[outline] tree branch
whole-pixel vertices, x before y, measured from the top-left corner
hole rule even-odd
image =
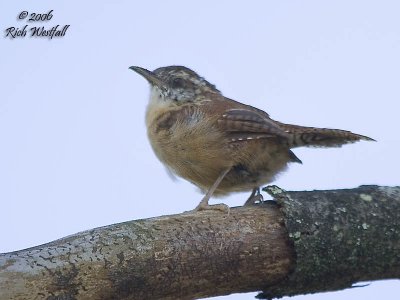
[[[348,287],[359,280],[373,280],[400,277],[400,187],[363,186],[352,190],[300,192],[285,192],[274,186],[267,189],[277,202],[268,201],[260,205],[232,208],[229,214],[216,211],[182,214],[120,223],[83,232],[44,245],[10,253],[0,254],[0,299],[91,299],[189,299],[228,294],[236,292],[263,291],[258,297],[268,298],[341,289]]]

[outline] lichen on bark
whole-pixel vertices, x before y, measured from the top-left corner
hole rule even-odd
[[[293,273],[285,280],[276,285],[265,287],[263,293],[259,294],[257,298],[269,298],[344,289],[350,287],[356,282],[371,279],[400,278],[400,187],[361,186],[357,189],[301,192],[287,192],[275,186],[266,189],[280,205],[283,213],[287,230],[296,254],[296,266]]]

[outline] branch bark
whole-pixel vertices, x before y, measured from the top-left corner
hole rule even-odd
[[[269,187],[268,191],[276,200],[253,206],[232,208],[229,214],[213,211],[190,213],[120,223],[83,232],[43,245],[10,253],[0,254],[0,299],[49,299],[190,299],[228,294],[236,292],[263,291],[258,298],[269,298],[342,289],[362,280],[374,280],[390,278],[400,278],[400,187],[363,186],[355,189],[305,192],[287,192],[275,187]]]

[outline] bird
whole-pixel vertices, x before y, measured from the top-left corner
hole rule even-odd
[[[157,157],[172,173],[189,181],[199,188],[205,195],[193,211],[214,209],[219,210],[227,210],[227,204],[209,205],[209,199],[213,196],[223,196],[233,192],[252,191],[244,205],[251,205],[262,199],[259,187],[273,181],[278,174],[287,169],[288,163],[302,163],[291,149],[298,147],[337,147],[362,140],[375,141],[371,138],[345,130],[309,127],[282,123],[272,119],[265,111],[226,97],[212,84],[192,70],[184,66],[173,65],[159,68],[152,71],[136,66],[128,67],[145,78],[150,83],[150,96],[146,112],[146,124],[149,141]]]

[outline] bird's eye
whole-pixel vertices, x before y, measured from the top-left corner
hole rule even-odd
[[[184,81],[183,79],[178,77],[179,78],[174,78],[171,84],[172,88],[183,88],[184,86]]]

